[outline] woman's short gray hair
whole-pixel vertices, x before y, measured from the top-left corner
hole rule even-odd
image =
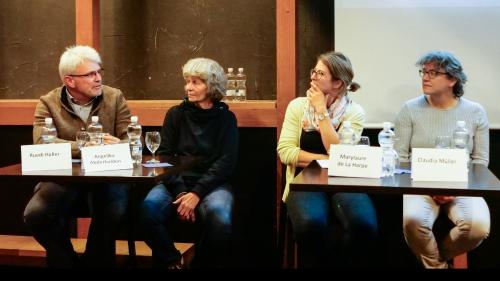
[[[217,102],[221,100],[225,96],[225,92],[227,80],[227,77],[223,69],[218,62],[211,59],[205,58],[192,58],[182,67],[183,77],[192,76],[200,77],[204,81],[208,88],[207,93],[212,102]]]
[[[62,81],[64,81],[64,77],[69,74],[72,74],[80,64],[84,63],[85,60],[91,61],[102,65],[102,61],[100,56],[97,51],[93,48],[88,46],[78,45],[67,47],[65,52],[61,55],[59,65],[59,74]]]
[[[460,62],[452,53],[445,51],[430,51],[422,56],[417,60],[416,65],[421,68],[426,64],[430,63],[434,63],[438,68],[442,69],[446,72],[449,77],[455,78],[457,82],[455,84],[453,88],[453,93],[456,98],[461,97],[464,93],[464,85],[467,81],[467,77]]]

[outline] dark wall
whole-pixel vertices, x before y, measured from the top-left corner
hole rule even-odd
[[[296,1],[297,5],[297,85],[297,96],[304,96],[307,90],[310,86],[310,69],[315,67],[317,56],[328,51],[334,50],[334,0],[310,0],[308,1]]]
[[[46,0],[42,1],[32,0],[16,0],[14,1],[0,1],[0,98],[13,99],[19,99],[36,98],[61,84],[58,73],[58,60],[65,47],[73,43],[75,39],[75,10],[74,1]]]
[[[219,62],[225,69],[243,67],[247,75],[247,99],[276,99],[276,40],[275,1],[265,0],[186,0],[182,1],[150,0],[108,0],[100,1],[101,27],[101,53],[105,70],[104,83],[121,88],[127,99],[178,99],[183,97],[183,80],[180,69],[188,59],[202,56],[211,58]],[[61,84],[58,74],[58,59],[66,47],[75,43],[75,1],[35,0],[0,1],[0,88],[0,98],[37,98]]]
[[[148,0],[143,1],[127,0],[101,1],[101,47],[106,70],[105,83],[122,88],[128,99],[180,99],[183,95],[183,81],[181,68],[188,59],[201,56],[211,58],[219,62],[225,69],[243,67],[247,75],[247,99],[276,99],[276,40],[275,1],[265,0],[212,0],[198,1],[194,0],[176,1]]]

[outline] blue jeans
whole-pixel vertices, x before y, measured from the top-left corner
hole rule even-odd
[[[349,266],[362,265],[367,262],[364,258],[374,245],[378,232],[376,213],[372,202],[368,195],[361,193],[341,193],[331,194],[319,192],[301,192],[291,191],[287,200],[287,210],[292,223],[295,239],[299,248],[300,267],[316,267],[327,266],[332,257],[330,253],[332,247],[337,248],[340,252],[332,253],[337,261],[338,257]],[[336,245],[331,233],[331,227],[339,227],[331,224],[335,221],[339,222],[341,229],[333,229],[334,232],[340,233],[340,245]]]
[[[199,239],[196,244],[195,263],[200,266],[224,266],[229,258],[231,247],[233,196],[228,185],[222,185],[203,197],[196,208],[196,223],[200,222],[202,226],[201,234]],[[154,187],[148,194],[142,204],[142,218],[145,241],[152,250],[153,267],[165,267],[172,263],[179,261],[181,258],[179,251],[175,248],[171,230],[172,220],[177,218],[176,207],[172,203],[175,198],[163,183]]]
[[[115,237],[126,214],[129,192],[129,185],[119,184],[97,184],[90,187],[83,184],[62,185],[54,182],[41,182],[35,188],[34,194],[24,210],[24,222],[33,234],[34,238],[46,249],[46,255],[47,265],[51,267],[75,267],[80,265],[77,253],[73,249],[70,239],[68,221],[75,213],[75,207],[79,205],[79,200],[88,200],[92,220],[90,226],[84,257],[84,266],[103,266],[110,267],[115,265]]]

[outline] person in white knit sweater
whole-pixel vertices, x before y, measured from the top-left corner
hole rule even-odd
[[[467,150],[470,156],[472,164],[481,164],[487,166],[489,161],[489,127],[486,112],[480,104],[473,102],[462,97],[464,93],[464,85],[467,79],[460,62],[452,53],[445,51],[432,51],[425,54],[416,62],[422,81],[423,95],[407,101],[399,112],[395,122],[396,143],[395,147],[402,162],[410,161],[412,148],[434,148],[437,136],[451,136],[458,120],[466,121],[466,126],[470,134]],[[409,195],[403,195],[403,231],[407,243],[415,255],[425,268],[448,268],[449,262],[453,257],[473,249],[480,245],[482,241],[488,237],[490,229],[490,215],[488,207],[484,199],[480,197]],[[446,212],[447,216],[455,226],[444,237],[443,241],[437,241],[433,231],[433,225],[441,211]]]

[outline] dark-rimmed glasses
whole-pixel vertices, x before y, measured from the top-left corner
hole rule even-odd
[[[419,72],[419,76],[423,78],[427,74],[430,79],[434,79],[436,76],[441,75],[447,74],[447,72],[443,72],[432,70],[427,71],[422,69],[420,69]]]
[[[95,79],[98,73],[101,77],[102,77],[104,73],[104,69],[102,68],[96,71],[92,71],[84,74],[69,74],[66,76],[75,77],[82,77],[91,79]]]

